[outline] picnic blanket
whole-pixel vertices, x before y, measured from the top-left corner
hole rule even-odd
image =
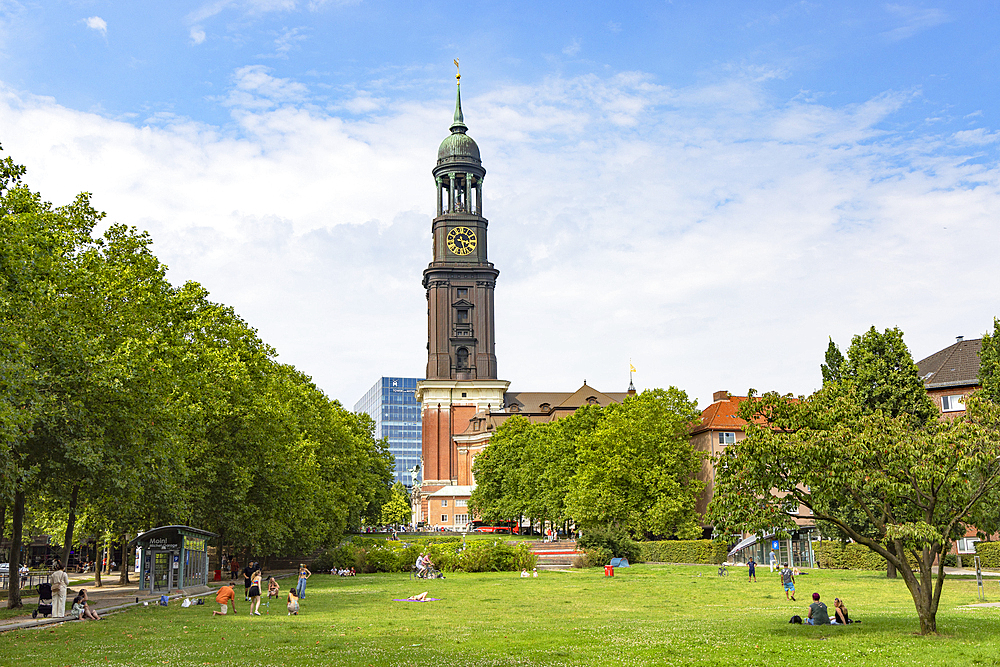
[[[424,600],[398,599],[393,599],[393,601],[410,602],[421,602],[434,601],[438,601],[441,599],[435,598],[427,598]]]

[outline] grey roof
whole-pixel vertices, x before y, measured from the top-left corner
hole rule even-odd
[[[928,389],[961,386],[974,386],[979,384],[978,376],[980,364],[981,339],[959,340],[952,345],[917,362],[918,371]]]

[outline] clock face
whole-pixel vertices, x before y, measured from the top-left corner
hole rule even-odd
[[[474,230],[468,227],[462,226],[451,228],[446,238],[448,248],[452,253],[462,256],[468,255],[475,251],[477,244],[477,238]]]

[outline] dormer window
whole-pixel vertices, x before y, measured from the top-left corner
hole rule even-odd
[[[542,412],[548,412],[550,407],[550,403],[542,403],[539,407]]]
[[[516,413],[520,411],[520,408],[518,404],[512,404],[508,406],[508,411],[512,413]]]
[[[599,404],[596,398],[597,397],[591,396],[586,399],[588,404],[593,405]]]

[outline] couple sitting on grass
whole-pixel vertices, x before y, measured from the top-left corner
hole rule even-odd
[[[812,593],[813,601],[809,608],[808,614],[805,623],[811,625],[845,625],[855,622],[850,619],[847,608],[839,598],[835,598],[834,605],[835,616],[832,619],[829,615],[827,605],[820,601],[820,597],[819,593]],[[790,622],[795,623],[802,623],[804,620],[797,616],[793,616]]]

